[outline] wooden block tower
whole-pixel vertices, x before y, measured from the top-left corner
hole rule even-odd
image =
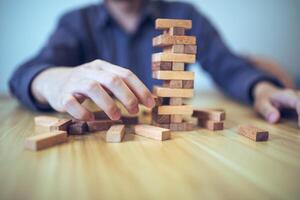
[[[152,54],[152,70],[153,72],[152,77],[159,80],[163,80],[163,86],[154,86],[153,92],[156,97],[156,106],[152,112],[152,123],[157,126],[170,129],[174,131],[184,131],[192,129],[192,125],[183,120],[183,115],[192,115],[193,109],[191,105],[183,105],[183,99],[193,97],[194,79],[194,73],[185,71],[185,63],[195,63],[195,55],[197,50],[196,41],[196,37],[192,36],[186,36],[185,34],[186,30],[192,28],[192,20],[162,19],[157,19],[155,22],[155,29],[163,30],[163,34],[153,38],[153,46],[162,48],[164,52]]]

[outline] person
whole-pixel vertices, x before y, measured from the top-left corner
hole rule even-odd
[[[220,35],[207,18],[188,3],[141,0],[106,0],[98,5],[93,5],[69,12],[62,16],[56,29],[38,55],[19,67],[14,73],[10,81],[10,90],[21,103],[30,109],[44,111],[55,110],[61,112],[66,112],[78,119],[90,120],[94,118],[93,114],[80,104],[88,98],[105,111],[112,120],[120,119],[120,111],[112,97],[113,95],[125,106],[129,113],[137,113],[139,103],[152,108],[155,103],[149,90],[155,84],[160,82],[151,78],[151,70],[152,38],[160,34],[154,27],[154,21],[158,18],[168,18],[189,19],[193,20],[193,28],[187,33],[197,37],[197,52],[196,59],[211,76],[216,83],[226,94],[243,103],[248,103],[270,123],[274,123],[280,120],[280,108],[285,107],[292,108],[300,115],[300,104],[299,91],[284,88],[282,83],[271,75],[255,67],[253,63],[233,53],[222,40]],[[159,48],[153,51],[158,52]]]

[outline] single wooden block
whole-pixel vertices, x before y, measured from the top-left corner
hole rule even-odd
[[[168,33],[169,35],[173,35],[174,37],[174,35],[181,36],[185,35],[185,28],[179,27],[170,27]]]
[[[50,126],[50,131],[58,131],[58,130],[62,131],[66,131],[68,130],[68,126],[72,123],[72,120],[70,119],[59,119],[58,121]]]
[[[162,70],[168,70],[168,71],[172,70],[172,62],[152,62],[152,69],[153,71]]]
[[[72,124],[69,125],[68,130],[68,134],[73,135],[81,135],[86,133],[87,131],[88,133],[88,127],[86,122],[84,121],[73,120]]]
[[[192,80],[183,80],[182,83],[182,88],[189,89],[193,89],[194,87],[194,81]]]
[[[171,19],[163,18],[165,19],[159,18],[155,20],[155,29],[168,29],[172,27],[178,27],[186,29],[191,29],[192,27],[192,20],[173,19]]]
[[[177,105],[178,106],[183,104],[183,99],[179,97],[171,97],[169,101],[169,105],[173,105],[176,106]]]
[[[197,46],[195,45],[184,45],[184,48],[183,53],[188,54],[196,54],[197,52]]]
[[[181,80],[165,80],[163,83],[163,87],[170,88],[182,88],[183,86],[183,81]]]
[[[193,97],[193,94],[194,90],[192,89],[183,89],[165,88],[157,86],[154,86],[153,89],[153,93],[159,97],[178,97],[189,98]]]
[[[243,125],[238,127],[238,133],[255,141],[267,141],[269,137],[269,135],[268,131],[263,130],[257,127],[250,125]]]
[[[116,124],[120,124],[123,122],[120,120],[115,120],[117,121],[109,120],[96,120],[92,121],[87,121],[88,129],[89,132],[101,131],[108,130],[112,125]]]
[[[193,113],[193,109],[191,105],[182,105],[180,106],[159,106],[158,109],[158,114],[161,115],[191,115]]]
[[[215,131],[219,130],[223,130],[224,128],[224,122],[218,122],[210,120],[202,119],[198,119],[198,125],[201,127],[205,128],[209,130]]]
[[[172,62],[172,70],[175,71],[184,71],[185,69],[185,63],[181,62]]]
[[[196,43],[196,37],[194,36],[173,36],[165,34],[164,34],[157,36],[153,38],[152,43],[153,46],[156,47],[164,47],[174,45],[195,45]]]
[[[196,58],[195,55],[190,54],[170,53],[155,53],[153,54],[152,55],[152,61],[155,62],[165,61],[166,62],[178,62],[191,63],[195,63]]]
[[[170,139],[171,135],[170,131],[171,130],[149,125],[142,124],[140,125],[135,125],[134,128],[134,132],[138,135],[146,137],[157,140],[161,140],[161,141],[165,140]]]
[[[95,111],[97,112],[93,112],[95,119],[96,120],[110,120],[109,116],[103,111]]]
[[[106,142],[116,143],[121,142],[125,134],[125,125],[120,124],[118,125],[112,125],[106,133]]]
[[[121,118],[122,122],[127,125],[138,124],[139,122],[138,116],[130,115],[122,115]]]
[[[182,123],[183,122],[183,118],[182,115],[171,115],[170,120],[171,118],[170,122],[171,120],[171,123]]]
[[[159,80],[194,80],[194,72],[182,71],[153,71],[152,73],[152,77]]]
[[[199,119],[218,121],[224,121],[225,119],[225,112],[223,110],[207,109],[194,109],[193,114],[193,115],[191,116],[196,117]]]
[[[185,48],[184,45],[171,45],[173,46],[168,46],[163,49],[163,52],[172,53],[184,53]]]
[[[157,106],[153,108],[152,111],[152,121],[153,121],[160,124],[169,124],[170,122],[170,115],[159,115],[158,112],[158,108]]]
[[[28,149],[35,151],[41,150],[58,144],[62,143],[67,141],[67,133],[64,131],[56,131],[54,132],[49,132],[42,134],[37,135],[30,137],[25,140],[25,148]]]

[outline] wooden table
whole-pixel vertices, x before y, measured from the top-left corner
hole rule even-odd
[[[127,134],[124,143],[110,144],[104,142],[104,132],[81,137],[70,137],[69,142],[55,147],[38,152],[24,151],[23,144],[26,137],[34,134],[33,117],[37,113],[31,113],[20,107],[15,100],[7,98],[1,98],[0,103],[0,199],[126,199],[300,199],[300,132],[297,126],[296,120],[286,120],[276,125],[269,125],[261,119],[250,109],[228,100],[219,94],[211,93],[201,93],[192,101],[195,106],[217,107],[226,109],[227,115],[225,130],[217,132],[213,132],[202,129],[191,132],[174,133],[169,141],[159,142],[131,134]],[[256,143],[236,133],[236,127],[241,124],[253,124],[270,132],[270,138],[269,142]]]

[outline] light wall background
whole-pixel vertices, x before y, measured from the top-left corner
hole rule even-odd
[[[241,0],[185,0],[193,4],[209,17],[219,30],[228,44],[234,51],[246,54],[259,55],[273,58],[279,62],[295,79],[300,77],[300,0],[253,0],[249,1]],[[54,28],[58,19],[65,11],[92,3],[98,3],[98,0],[28,0],[24,1],[10,0],[0,0],[0,93],[8,93],[8,88],[7,81],[15,68],[21,63],[33,55],[39,50]],[[213,87],[209,77],[201,70],[195,67],[192,69],[197,72],[197,82],[196,84],[198,88],[209,88]]]

